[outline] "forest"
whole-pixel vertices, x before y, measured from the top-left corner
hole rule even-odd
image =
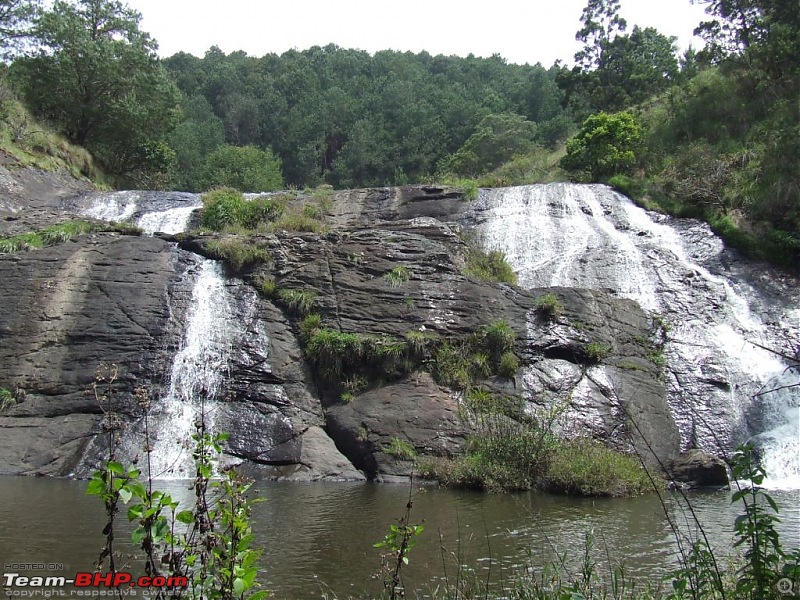
[[[6,137],[14,137],[7,119],[17,98],[35,119],[90,152],[106,180],[115,186],[203,191],[222,184],[250,192],[329,185],[347,188],[434,182],[485,187],[562,180],[608,183],[649,209],[705,219],[730,243],[751,256],[796,269],[800,255],[800,13],[790,0],[705,0],[708,19],[696,27],[706,46],[678,53],[674,40],[651,28],[630,27],[619,15],[619,0],[587,0],[576,36],[583,44],[571,67],[559,62],[550,66],[509,64],[500,55],[484,58],[391,51],[367,52],[330,45],[256,57],[211,47],[202,58],[182,52],[159,60],[156,40],[140,28],[141,15],[116,0],[57,0],[47,7],[38,0],[0,0],[0,42],[5,60],[2,75],[2,119],[6,121]]]

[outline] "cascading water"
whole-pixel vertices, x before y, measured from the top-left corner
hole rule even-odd
[[[145,233],[150,234],[161,232],[171,234],[181,233],[186,230],[187,226],[192,214],[198,208],[195,206],[188,206],[169,209],[163,211],[144,213],[138,220],[137,224]]]
[[[207,430],[213,430],[219,396],[229,369],[229,359],[233,347],[241,345],[245,327],[250,326],[252,298],[243,293],[239,299],[229,288],[233,285],[226,280],[221,262],[204,259],[198,265],[191,296],[185,315],[185,325],[179,350],[174,356],[165,395],[152,399],[146,422],[143,418],[133,424],[122,434],[118,453],[130,460],[143,457],[145,435],[149,441],[150,453],[146,462],[154,478],[184,478],[193,475],[192,439],[198,419],[202,416]],[[156,232],[175,233],[185,231],[192,214],[202,203],[197,194],[146,192],[114,192],[90,195],[79,199],[77,209],[83,214],[107,220],[134,222],[148,235]]]
[[[233,300],[227,291],[221,263],[205,259],[201,266],[194,288],[182,346],[174,357],[167,395],[152,407],[149,426],[151,435],[150,469],[155,478],[186,477],[192,474],[191,436],[195,433],[197,418],[204,417],[206,429],[212,429],[216,403],[227,367],[232,342],[230,326],[233,320]]]
[[[94,194],[86,197],[89,203],[88,206],[84,206],[81,212],[86,215],[101,220],[122,222],[126,221],[132,217],[136,211],[138,202],[141,196],[141,192],[135,191],[123,191],[106,194]]]
[[[85,215],[102,220],[135,223],[147,234],[159,232],[174,234],[185,231],[192,215],[202,204],[200,195],[191,193],[169,192],[122,191],[118,192],[88,194],[78,199],[71,199],[72,203],[77,203],[77,210]]]
[[[679,221],[648,213],[605,186],[551,184],[484,191],[468,217],[476,225],[486,248],[503,250],[524,287],[568,286],[601,289],[635,300],[646,310],[663,315],[672,327],[666,347],[668,395],[674,418],[681,431],[683,446],[725,451],[756,433],[765,465],[775,468],[773,482],[800,481],[800,455],[797,451],[800,378],[779,356],[761,346],[792,355],[800,340],[800,295],[795,288],[767,276],[759,266],[750,273],[730,255],[706,226],[694,221]],[[783,377],[781,393],[759,394],[777,376]],[[754,412],[764,415],[760,423],[752,425],[750,416]],[[758,412],[757,407],[768,402],[775,408]]]

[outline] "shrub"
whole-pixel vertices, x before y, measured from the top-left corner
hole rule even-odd
[[[401,285],[409,280],[411,275],[409,269],[403,266],[397,266],[392,269],[383,275],[383,277],[393,288]]]
[[[417,453],[414,447],[409,442],[398,437],[394,437],[391,441],[388,447],[384,449],[385,453],[401,460],[413,460],[417,457]]]
[[[513,379],[519,368],[519,361],[515,354],[509,351],[505,353],[501,356],[497,370],[498,374],[499,375],[508,379]]]
[[[479,422],[479,433],[469,439],[466,454],[453,460],[440,459],[424,461],[418,466],[423,476],[439,480],[444,485],[480,489],[496,492],[531,489],[546,468],[554,441],[549,429],[532,426],[524,426],[501,414],[491,413],[482,416]]]
[[[201,212],[201,219],[200,223],[202,228],[218,231],[222,231],[229,226],[243,223],[245,215],[245,201],[242,193],[235,189],[224,187],[209,191],[202,196],[203,206]]]
[[[564,306],[558,297],[553,293],[548,292],[540,296],[536,299],[535,306],[538,314],[543,318],[550,321],[556,320],[562,314]]]
[[[201,182],[201,187],[206,189],[216,186],[229,186],[243,191],[254,192],[262,192],[278,190],[283,187],[283,180],[281,172],[281,161],[269,150],[262,150],[254,146],[237,147],[224,144],[208,155],[202,169]]]
[[[285,210],[287,203],[287,196],[279,196],[277,197],[256,197],[249,201],[245,201],[241,217],[240,224],[246,228],[252,230],[265,223],[273,222],[281,217]]]
[[[514,330],[503,320],[498,320],[480,328],[477,333],[475,340],[478,346],[486,350],[490,355],[494,361],[499,361],[500,356],[507,352],[512,350],[516,337]]]
[[[282,289],[277,292],[277,297],[281,304],[283,304],[291,314],[302,317],[309,315],[316,298],[316,293],[309,290]]]
[[[608,183],[613,189],[630,198],[634,198],[639,197],[642,193],[642,181],[633,178],[626,175],[617,174],[608,179]]]
[[[236,271],[240,271],[244,268],[251,265],[262,263],[267,263],[272,259],[268,251],[246,240],[230,237],[220,240],[213,240],[208,242],[204,247],[213,257],[227,261]]]
[[[300,324],[300,332],[304,340],[309,340],[322,326],[322,319],[320,315],[315,313],[311,313],[304,318]]]
[[[591,440],[582,439],[563,443],[558,446],[552,456],[541,486],[551,492],[573,495],[594,496],[626,496],[637,495],[653,490],[651,479],[635,457],[617,452]]]
[[[517,277],[507,260],[505,254],[500,250],[494,250],[487,252],[475,247],[471,247],[468,252],[467,257],[467,264],[463,274],[479,280],[488,282],[517,284]]]
[[[439,336],[435,333],[412,330],[405,333],[404,336],[408,350],[412,357],[420,361],[429,355],[432,348],[439,340]]]

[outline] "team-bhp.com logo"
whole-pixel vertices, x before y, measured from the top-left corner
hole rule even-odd
[[[91,589],[106,588],[113,588],[117,590],[121,588],[163,589],[184,588],[188,586],[188,579],[183,576],[141,576],[135,577],[131,574],[126,572],[103,573],[77,572],[73,577],[69,578],[62,576],[30,576],[17,573],[3,573],[3,581],[7,596],[34,596],[38,594],[9,593],[24,590],[29,590],[49,588],[63,588],[69,585],[79,588],[87,588],[88,593]],[[80,595],[101,595],[85,593]]]

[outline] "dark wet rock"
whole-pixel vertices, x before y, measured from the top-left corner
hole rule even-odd
[[[412,377],[359,395],[349,403],[330,407],[327,412],[329,434],[354,464],[372,478],[398,475],[409,476],[415,463],[410,458],[391,451],[393,441],[399,440],[413,449],[415,455],[452,457],[461,453],[469,429],[459,415],[458,401],[452,392],[437,385],[427,373],[421,373]]]
[[[698,449],[694,449],[683,453],[668,463],[667,472],[671,479],[688,484],[692,487],[725,487],[729,484],[727,464],[720,458]]]
[[[566,288],[525,290],[511,285],[481,283],[463,275],[467,249],[452,218],[468,206],[456,192],[444,188],[414,187],[336,192],[329,234],[281,232],[252,239],[270,252],[271,264],[259,268],[259,276],[273,276],[278,288],[315,292],[314,309],[328,326],[345,332],[400,337],[412,331],[425,331],[453,341],[463,340],[488,323],[504,319],[515,331],[522,366],[512,379],[493,378],[483,384],[497,393],[519,396],[530,408],[568,406],[560,425],[565,435],[590,436],[626,450],[632,446],[647,456],[646,440],[662,459],[677,454],[681,444],[667,404],[662,370],[650,360],[652,323],[636,303],[599,291]],[[0,415],[6,451],[0,459],[0,473],[85,474],[102,458],[101,411],[90,391],[96,368],[103,360],[121,365],[116,395],[130,433],[141,428],[141,411],[132,397],[136,385],[147,385],[156,406],[169,383],[170,361],[180,346],[195,280],[211,236],[122,237],[114,234],[96,234],[43,250],[0,257],[2,289],[0,386],[26,391],[24,400]],[[315,376],[304,358],[296,322],[278,303],[257,295],[252,286],[256,270],[249,267],[227,279],[226,290],[237,299],[233,310],[236,329],[225,367],[224,394],[216,405],[215,424],[232,434],[226,448],[227,460],[242,463],[252,474],[300,480],[361,478],[358,469],[383,481],[408,474],[413,462],[391,451],[393,440],[401,439],[423,457],[460,453],[470,429],[460,417],[459,396],[420,371],[374,386],[342,405],[338,391]],[[556,322],[544,321],[535,310],[537,296],[554,290],[565,307]],[[408,269],[410,280],[395,286],[384,276],[399,265]],[[137,200],[161,210],[172,206],[146,194]],[[57,200],[77,211],[87,197]],[[590,344],[604,348],[601,359],[592,355]],[[193,200],[181,196],[173,199],[182,206]]]

